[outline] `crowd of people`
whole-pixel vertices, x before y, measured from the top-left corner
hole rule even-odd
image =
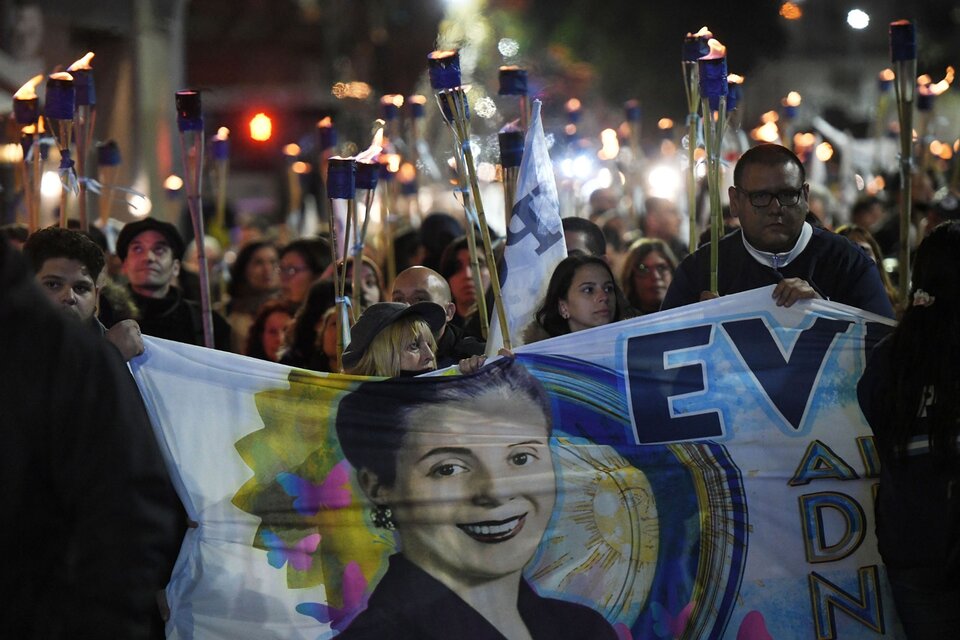
[[[609,199],[596,198],[588,215],[562,220],[568,255],[556,268],[521,340],[527,343],[772,284],[774,303],[788,307],[803,299],[824,298],[904,321],[871,363],[860,389],[865,414],[878,434],[884,467],[879,500],[881,552],[893,572],[896,602],[906,625],[922,629],[951,619],[946,612],[960,602],[960,504],[956,495],[958,422],[956,358],[960,351],[958,320],[960,206],[948,189],[912,189],[921,214],[912,221],[918,253],[910,297],[899,299],[883,260],[896,251],[896,191],[888,199],[866,198],[855,205],[839,228],[809,212],[809,189],[803,163],[787,148],[767,143],[748,150],[737,163],[729,193],[729,231],[719,242],[719,269],[712,287],[710,246],[688,247],[680,237],[681,219],[676,203],[651,197],[638,217],[607,206]],[[392,283],[382,277],[390,270],[371,256],[334,266],[328,237],[299,238],[280,247],[268,232],[237,248],[216,299],[213,321],[215,348],[313,370],[390,377],[406,376],[458,364],[464,374],[480,370],[486,350],[476,303],[489,293],[490,273],[482,255],[473,262],[463,226],[449,214],[428,215],[419,231],[413,266],[402,265]],[[111,344],[124,361],[144,352],[143,334],[202,346],[204,337],[201,305],[184,266],[185,242],[174,224],[148,217],[124,225],[112,256],[98,231],[46,227],[26,237],[19,228],[5,228],[4,283],[26,276],[12,249],[18,242],[40,290],[68,317]],[[358,311],[348,344],[343,344],[337,327],[351,311],[338,308],[334,278],[346,268],[345,284]],[[95,366],[109,371],[119,390],[133,385],[105,355],[88,356]],[[922,554],[902,554],[918,528],[927,536]],[[930,442],[924,454],[938,463],[919,462],[913,442],[919,437]],[[908,509],[924,527],[904,526],[897,509]],[[37,296],[18,284],[17,295],[29,307]],[[940,618],[931,613],[929,592],[935,585]],[[921,481],[922,493],[902,493],[900,486]],[[80,362],[75,373],[60,368],[58,375],[82,377]],[[360,292],[351,292],[358,263]],[[142,426],[141,406],[130,420]],[[178,519],[168,513],[159,518],[169,525]],[[154,476],[160,495],[170,489]],[[15,297],[5,292],[0,311]],[[91,344],[74,359],[96,351]],[[59,341],[74,340],[72,328]]]

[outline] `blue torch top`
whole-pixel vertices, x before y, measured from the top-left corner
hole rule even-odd
[[[74,82],[71,75],[66,73],[52,74],[48,79],[46,87],[46,97],[45,114],[49,119],[72,120],[74,116],[75,102],[75,91]]]
[[[15,118],[18,124],[23,126],[35,124],[39,116],[39,101],[37,97],[25,99],[20,99],[15,97],[13,101],[13,109]]]
[[[335,147],[337,144],[337,132],[332,122],[331,118],[327,117],[318,122],[317,127],[318,142],[319,150],[322,151]]]
[[[499,95],[513,95],[524,96],[528,95],[528,81],[527,70],[516,66],[501,66],[499,69]]]
[[[98,166],[117,166],[121,164],[121,153],[118,145],[114,140],[109,140],[105,142],[96,144],[97,154]]]
[[[894,22],[890,23],[889,30],[891,59],[893,62],[915,60],[917,56],[917,48],[915,28],[913,24],[907,20],[899,20]]]
[[[461,86],[461,78],[460,61],[458,52],[437,50],[428,54],[429,75],[432,88],[436,91],[453,88]]]
[[[626,120],[631,123],[640,122],[642,115],[642,108],[639,100],[632,99],[624,103],[625,114]]]
[[[712,109],[718,108],[720,97],[728,95],[728,84],[726,56],[701,58],[698,62],[700,91],[702,96],[710,99],[710,105]]]
[[[87,105],[92,106],[96,104],[96,98],[94,78],[92,69],[77,69],[69,72],[74,76],[76,95],[76,106],[82,106]]]
[[[702,30],[696,34],[688,33],[684,39],[682,47],[682,60],[685,62],[694,62],[710,53],[708,42],[712,35],[708,31]]]
[[[175,99],[177,114],[178,129],[182,132],[189,131],[203,131],[203,122],[201,102],[201,93],[197,90],[183,90],[175,92]]]
[[[350,158],[331,158],[328,165],[327,184],[327,189],[328,197],[332,199],[339,199],[350,200],[355,198],[356,180],[356,163],[354,159]]]
[[[524,133],[521,131],[511,130],[503,131],[498,134],[501,161],[501,165],[505,168],[515,167],[519,167],[522,161],[524,146]]]
[[[379,162],[356,162],[355,187],[358,189],[372,190],[376,188],[378,182],[380,167]]]

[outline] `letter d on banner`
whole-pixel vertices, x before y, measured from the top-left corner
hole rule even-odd
[[[800,496],[800,507],[806,558],[809,563],[820,563],[833,562],[846,557],[857,549],[864,539],[866,518],[862,508],[853,498],[845,494],[833,492],[823,492]],[[837,537],[836,516],[840,516],[841,534]],[[832,518],[827,515],[827,509],[834,511]],[[837,540],[831,544],[827,538]]]

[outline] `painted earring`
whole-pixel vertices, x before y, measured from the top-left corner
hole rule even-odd
[[[377,505],[372,512],[372,521],[375,527],[391,531],[396,530],[396,525],[393,519],[392,511],[389,506],[383,505]]]

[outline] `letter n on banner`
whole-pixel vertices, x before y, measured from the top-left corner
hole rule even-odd
[[[857,570],[859,593],[856,598],[814,571],[808,577],[817,640],[834,640],[836,636],[835,610],[839,609],[875,632],[883,636],[885,632],[877,566],[866,566]]]

